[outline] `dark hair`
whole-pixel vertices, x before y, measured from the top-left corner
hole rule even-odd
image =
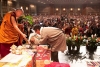
[[[36,32],[36,30],[40,30],[41,26],[38,24],[37,24],[33,26],[33,28]]]

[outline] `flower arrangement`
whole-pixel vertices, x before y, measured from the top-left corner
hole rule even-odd
[[[69,44],[78,46],[82,44],[83,40],[83,37],[81,36],[71,36],[73,37],[68,37],[66,41],[68,45]]]
[[[70,54],[75,54],[79,53],[80,47],[81,44],[82,46],[83,38],[82,36],[71,36],[73,37],[68,37],[66,41],[68,48],[69,55]],[[76,50],[75,48],[76,46]]]
[[[82,45],[83,41],[83,37],[81,36],[76,36],[75,39],[75,45],[79,46]]]
[[[88,37],[86,41],[86,47],[87,51],[91,54],[94,54],[94,51],[96,51],[97,47],[98,40],[97,42],[98,39],[96,35],[95,33],[95,35],[91,35],[91,37]]]
[[[93,46],[97,45],[95,44],[98,43],[98,39],[96,35],[95,33],[95,35],[91,35],[91,37],[88,37],[86,41],[86,45]]]
[[[72,39],[73,38],[69,37],[65,39],[67,40],[66,41],[67,45],[72,45]]]

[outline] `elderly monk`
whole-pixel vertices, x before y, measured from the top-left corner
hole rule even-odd
[[[50,45],[51,49],[51,60],[55,61],[56,62],[60,61],[58,59],[58,51],[60,51],[64,52],[66,49],[67,44],[66,46],[66,40],[65,35],[61,29],[53,27],[42,27],[39,25],[35,25],[34,27],[35,33],[42,35],[41,36],[41,38],[39,39],[37,39],[33,37],[30,39],[31,43],[38,44],[36,45],[43,44],[41,45],[48,43],[46,44]]]
[[[21,16],[23,15],[23,10],[21,9],[16,9],[15,11],[6,13],[3,19],[0,29],[0,51],[1,57],[2,57],[6,56],[9,52],[10,48],[13,44],[18,45],[20,45],[17,43],[19,39],[19,34],[27,41],[26,35],[22,33],[18,27],[17,19]]]

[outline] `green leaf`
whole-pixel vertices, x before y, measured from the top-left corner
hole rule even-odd
[[[31,26],[33,24],[33,20],[32,16],[28,15],[29,16],[25,16],[25,18],[30,24]]]

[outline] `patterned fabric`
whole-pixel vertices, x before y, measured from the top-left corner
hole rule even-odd
[[[38,50],[36,58],[36,60],[50,60],[50,55],[51,57],[50,53],[52,52],[46,49],[44,49],[44,48],[39,46],[37,49]],[[40,51],[41,51],[41,52],[40,53]]]
[[[91,62],[87,62],[87,66],[90,67],[100,67],[100,61],[89,61]]]
[[[50,51],[46,49],[45,48],[46,45],[42,46],[40,46],[37,48],[38,52],[37,50],[36,63],[36,67],[43,67],[47,64],[50,64],[51,51]]]
[[[70,67],[70,65],[68,64],[56,62],[52,62],[51,64],[45,65],[45,67]]]

